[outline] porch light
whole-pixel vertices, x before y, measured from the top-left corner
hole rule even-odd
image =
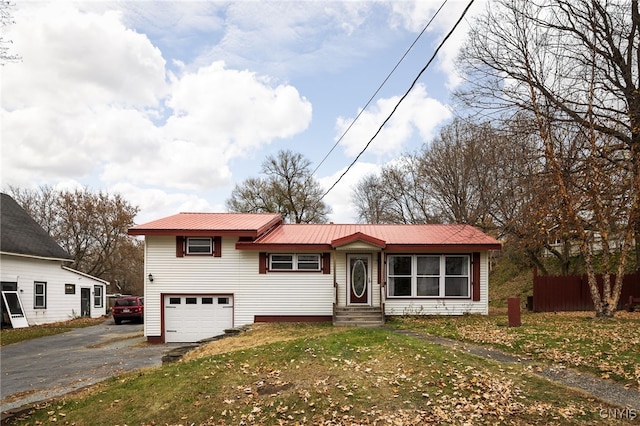
[[[155,281],[154,280],[154,278],[152,274],[149,274],[148,276],[148,280],[151,282]]]

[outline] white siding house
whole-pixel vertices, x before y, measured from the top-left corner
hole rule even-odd
[[[389,315],[460,315],[466,313],[486,314],[488,310],[488,250],[500,250],[500,243],[473,227],[464,225],[285,225],[278,214],[182,213],[131,228],[130,235],[145,235],[145,334],[150,342],[195,341],[224,333],[225,328],[266,321],[332,321],[337,324],[381,323]]]
[[[83,316],[96,318],[106,314],[106,290],[107,282],[64,266],[72,261],[71,257],[8,195],[2,194],[0,209],[1,230],[0,249],[0,276],[2,295],[2,326],[20,326],[35,325],[63,321]]]

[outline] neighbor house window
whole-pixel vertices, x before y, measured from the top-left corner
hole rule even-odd
[[[420,298],[439,297],[458,297],[465,298],[470,296],[470,257],[466,255],[393,255],[388,257],[388,297],[416,297]]]
[[[46,309],[46,290],[47,282],[34,282],[34,309]]]
[[[101,286],[94,286],[94,307],[100,308],[103,307],[103,287]]]
[[[187,250],[187,254],[213,254],[213,242],[212,238],[187,238],[187,242],[186,244]]]
[[[65,294],[74,294],[76,293],[76,289],[75,284],[65,284]]]
[[[269,269],[273,271],[320,271],[320,254],[271,254],[269,257]]]

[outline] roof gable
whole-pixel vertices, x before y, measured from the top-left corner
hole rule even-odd
[[[0,199],[0,251],[7,253],[63,260],[72,260],[72,257],[11,197],[3,192]]]
[[[357,232],[352,234],[332,240],[331,243],[332,247],[335,248],[346,246],[357,242],[361,242],[379,248],[386,248],[386,242],[382,240],[369,235],[365,234],[361,232]]]

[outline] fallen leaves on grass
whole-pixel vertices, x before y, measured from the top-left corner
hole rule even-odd
[[[640,313],[620,311],[612,319],[595,319],[592,312],[541,313],[523,313],[521,327],[508,327],[507,314],[484,316],[409,318],[397,320],[402,326],[446,337],[494,346],[516,354],[545,360],[595,373],[640,388]]]

